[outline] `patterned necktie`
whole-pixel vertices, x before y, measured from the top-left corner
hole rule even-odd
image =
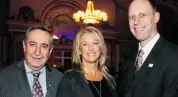
[[[32,72],[32,74],[34,78],[33,85],[32,90],[33,88],[32,93],[33,91],[33,97],[44,97],[41,85],[40,84],[38,79],[41,72]]]
[[[143,50],[139,50],[138,55],[137,53],[137,58],[135,64],[135,72],[136,74],[139,70],[143,62],[143,58],[144,52]]]

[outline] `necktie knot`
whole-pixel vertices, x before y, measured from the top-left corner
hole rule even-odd
[[[33,74],[34,79],[38,79],[41,72],[37,71],[32,71],[32,76]]]
[[[138,57],[142,57],[144,55],[144,51],[141,49],[140,51],[139,49]]]

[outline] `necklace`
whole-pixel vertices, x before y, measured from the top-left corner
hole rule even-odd
[[[99,85],[100,89],[98,91],[98,89],[92,81],[90,81],[90,82],[97,92],[99,96],[100,97],[102,97],[101,85],[101,81],[99,82],[100,86]]]

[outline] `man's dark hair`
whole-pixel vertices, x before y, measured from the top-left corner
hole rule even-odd
[[[157,8],[156,7],[156,2],[152,0],[148,0],[154,12],[158,12]]]

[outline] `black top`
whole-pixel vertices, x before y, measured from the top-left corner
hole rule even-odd
[[[88,84],[94,96],[95,97],[113,97],[111,96],[112,94],[109,89],[108,85],[105,79],[104,78],[100,81],[93,81],[87,80],[88,82]]]
[[[93,94],[92,90],[91,89],[89,84],[91,84],[91,82],[87,81],[84,76],[80,71],[75,70],[71,70],[67,72],[66,71],[62,79],[61,80],[57,90],[58,92],[56,97],[100,97],[97,94]],[[116,94],[116,90],[111,85],[110,87],[109,81],[107,81],[106,79],[101,81],[102,91],[102,97],[117,97]],[[95,96],[93,95],[97,95],[98,96]],[[98,87],[97,85],[96,87]]]

